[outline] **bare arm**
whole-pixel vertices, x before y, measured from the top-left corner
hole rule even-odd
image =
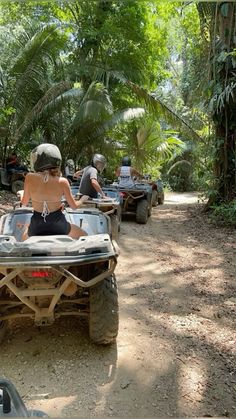
[[[82,175],[84,171],[84,169],[82,169],[80,170],[75,172],[73,176],[76,177],[78,177]]]
[[[120,175],[120,167],[118,168],[117,169],[115,173],[115,174],[118,178]]]
[[[30,182],[30,175],[26,175],[24,183],[24,188],[23,197],[22,195],[20,196],[21,202],[23,205],[27,206],[29,202],[30,198],[30,190],[29,186]]]
[[[75,200],[71,192],[70,186],[68,180],[64,178],[61,179],[61,180],[63,188],[63,193],[66,200],[69,205],[72,209],[76,209],[80,207],[81,205],[81,203],[80,202]]]
[[[98,182],[95,178],[92,178],[91,181],[91,183],[93,187],[96,191],[96,192],[100,193],[103,198],[105,198],[106,197],[100,186]]]

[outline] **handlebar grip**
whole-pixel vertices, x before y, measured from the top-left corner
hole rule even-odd
[[[6,414],[11,412],[11,401],[13,404],[16,412],[16,416],[23,417],[29,417],[29,414],[24,403],[14,385],[9,381],[4,379],[0,379],[0,387],[3,391],[3,413],[7,413]]]

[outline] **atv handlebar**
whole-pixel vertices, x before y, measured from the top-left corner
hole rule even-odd
[[[12,405],[13,403],[16,415],[16,416],[21,417],[28,417],[30,416],[23,401],[15,387],[11,382],[5,379],[0,379],[0,390],[1,388],[3,392],[2,399],[2,406],[3,412],[4,414],[8,414],[12,412]]]

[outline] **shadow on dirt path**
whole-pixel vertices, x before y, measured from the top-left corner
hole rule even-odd
[[[10,326],[8,337],[1,348],[2,374],[13,381],[29,406],[46,411],[51,416],[131,416],[135,417],[168,416],[236,416],[236,369],[235,354],[236,342],[235,323],[236,315],[235,248],[235,231],[214,228],[201,211],[196,194],[168,194],[164,205],[154,208],[152,216],[146,225],[137,225],[133,219],[123,221],[119,242],[121,253],[116,273],[119,287],[120,315],[120,328],[117,344],[110,347],[97,347],[90,343],[83,322],[68,319],[57,321],[52,327],[39,330],[30,324],[15,323]]]

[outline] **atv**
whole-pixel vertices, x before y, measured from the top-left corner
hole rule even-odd
[[[3,187],[6,187],[11,189],[14,194],[17,194],[18,191],[24,189],[24,181],[25,177],[28,172],[27,170],[16,170],[9,174],[5,168],[0,168],[0,182]]]
[[[103,187],[102,189],[106,196],[111,198],[113,202],[113,206],[108,209],[110,212],[111,225],[113,234],[115,239],[118,235],[118,232],[120,232],[121,226],[122,216],[122,212],[123,198],[122,193],[118,191],[118,190],[107,185],[108,186]]]
[[[135,185],[131,188],[123,188],[118,185],[113,187],[116,187],[118,191],[122,194],[123,201],[122,208],[122,215],[127,214],[136,214],[136,222],[140,224],[147,224],[148,218],[151,214],[152,210],[152,190],[151,186],[145,183],[135,183]]]
[[[37,326],[51,325],[58,318],[65,316],[82,316],[88,320],[90,339],[97,344],[110,344],[115,340],[118,333],[118,297],[115,273],[119,249],[115,241],[111,239],[111,225],[109,217],[96,208],[83,208],[79,210],[64,209],[65,215],[68,221],[79,226],[85,230],[88,235],[75,240],[66,235],[32,236],[22,242],[22,235],[29,224],[33,211],[31,207],[21,207],[13,210],[9,213],[2,216],[0,220],[0,342],[4,338],[8,320],[16,318],[31,318]]]
[[[107,197],[107,199],[102,199],[98,198],[96,199],[92,198],[88,198],[87,200],[83,202],[83,207],[89,208],[93,207],[97,208],[110,217],[111,225],[111,231],[112,239],[118,240],[118,238],[121,225],[121,212],[122,212],[121,208],[123,200],[121,193],[114,188],[110,187],[101,188]],[[71,186],[71,191],[73,196],[77,198],[81,196],[79,192],[79,187]]]

